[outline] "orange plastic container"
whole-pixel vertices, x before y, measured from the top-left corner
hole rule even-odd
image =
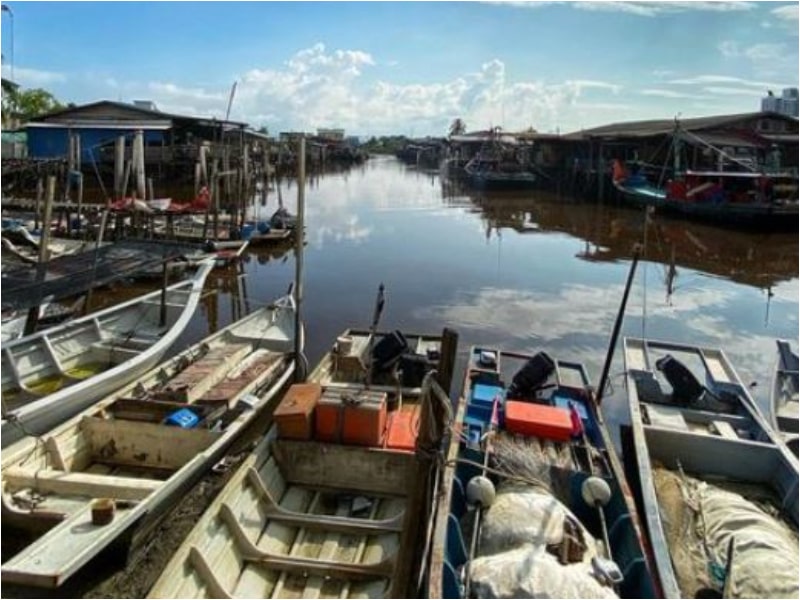
[[[419,412],[416,410],[409,410],[401,409],[400,411],[396,411],[389,414],[385,447],[389,449],[413,451],[416,447],[416,443],[419,431]]]
[[[362,390],[358,392],[345,392],[334,390],[326,390],[322,395],[316,409],[316,439],[322,441],[371,446],[380,446],[383,440],[387,418],[387,393]]]
[[[505,427],[509,432],[559,441],[569,441],[572,433],[572,423],[569,411],[562,408],[520,401],[507,400],[505,404]]]
[[[292,384],[274,412],[273,417],[276,423],[279,438],[307,440],[313,438],[314,416],[314,411],[322,393],[322,389],[319,383]]]

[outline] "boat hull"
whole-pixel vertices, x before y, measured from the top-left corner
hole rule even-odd
[[[677,473],[676,481],[687,481],[687,475],[709,482],[733,481],[760,487],[775,495],[781,515],[796,531],[798,524],[798,464],[768,425],[721,350],[647,340],[625,339],[626,381],[631,422],[630,428],[624,430],[623,442],[626,466],[635,482],[660,585],[666,598],[692,597],[697,590],[682,589],[681,583],[689,580],[684,561],[675,558],[677,546],[670,543],[667,524],[675,516],[665,518],[666,484],[671,473]],[[719,412],[687,404],[673,392],[674,403],[661,393],[650,367],[666,354],[679,357],[707,372],[702,384],[715,395],[730,399],[731,412]],[[747,526],[740,535],[747,535]]]
[[[59,587],[105,548],[124,537],[130,544],[157,522],[208,469],[219,461],[240,433],[265,412],[296,370],[293,358],[294,304],[289,296],[234,323],[187,350],[49,433],[45,443],[26,438],[3,452],[3,522],[18,527],[39,526],[43,515],[49,515],[52,527],[2,565],[2,582],[45,587]],[[99,523],[93,514],[94,504],[103,499],[113,499],[112,517]],[[41,504],[32,507],[19,499],[31,494],[44,497]]]
[[[416,454],[413,448],[393,447],[389,432],[381,443],[353,442],[346,424],[351,412],[344,413],[340,438],[322,441],[324,417],[318,412],[324,401],[365,394],[363,356],[369,356],[369,332],[347,330],[339,337],[338,350],[327,354],[306,380],[320,395],[298,403],[306,408],[298,412],[295,402],[300,393],[287,395],[275,414],[275,422],[225,486],[170,561],[149,593],[150,598],[190,597],[284,597],[290,593],[334,597],[413,597],[423,562],[422,551],[430,503],[428,489],[435,464]],[[423,406],[417,402],[428,384],[405,380],[411,374],[407,371],[396,385],[378,377],[370,383],[370,393],[389,396],[388,423]],[[420,357],[440,347],[441,337],[407,335],[408,346]],[[316,414],[316,427],[295,426],[302,413],[304,419]],[[426,417],[420,416],[419,431],[426,431]],[[376,347],[384,340],[392,336],[378,333]]]
[[[192,280],[171,286],[167,291],[167,304],[174,303],[168,328],[158,327],[158,335],[134,349],[129,348],[132,334],[118,343],[108,339],[115,331],[101,331],[100,321],[117,319],[127,311],[131,313],[140,332],[147,325],[158,325],[158,314],[161,291],[154,292],[110,308],[4,345],[3,352],[3,382],[4,394],[11,395],[10,389],[15,388],[25,393],[26,382],[33,373],[27,375],[16,357],[33,353],[34,358],[40,351],[35,348],[43,347],[52,354],[54,345],[63,345],[68,348],[75,343],[80,344],[80,352],[85,352],[85,347],[113,366],[81,380],[73,381],[60,361],[55,364],[56,370],[47,371],[49,376],[56,376],[69,383],[52,393],[37,397],[32,394],[30,400],[4,411],[1,427],[2,447],[6,447],[27,435],[40,435],[112,392],[145,373],[159,362],[188,324],[196,308],[208,274],[213,267],[213,263],[207,262],[200,266]],[[85,363],[78,354],[69,357],[70,363],[79,368]],[[149,303],[147,319],[135,312],[138,307]],[[74,331],[81,337],[79,342],[69,342]],[[27,365],[36,361],[32,359],[25,359]]]

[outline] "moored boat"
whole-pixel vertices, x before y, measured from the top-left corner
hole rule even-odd
[[[624,199],[635,205],[652,207],[655,211],[714,224],[745,229],[762,229],[770,231],[796,231],[798,216],[798,178],[796,170],[782,170],[779,164],[768,164],[756,156],[741,157],[730,154],[686,130],[676,121],[667,158],[672,167],[665,165],[650,181],[646,165],[635,160],[626,166],[619,160],[613,161],[612,182]],[[684,162],[684,146],[687,144],[702,147],[703,153],[693,152],[695,162],[692,169]]]
[[[793,351],[789,342],[785,340],[777,340],[778,356],[776,363],[770,401],[770,416],[772,425],[784,438],[787,444],[796,456],[798,452],[798,406],[798,355]]]
[[[437,452],[450,402],[435,382],[431,367],[439,368],[436,376],[446,389],[456,344],[452,338],[426,335],[375,334],[374,350],[367,331],[347,330],[303,384],[292,386],[275,412],[275,421],[251,455],[243,462],[174,555],[148,595],[153,598],[238,597],[415,597],[425,562],[422,549],[434,499],[431,484],[436,480]]]
[[[581,363],[553,359],[543,352],[533,355],[475,347],[470,352],[462,396],[456,414],[456,428],[449,444],[432,544],[428,597],[459,598],[560,597],[585,598],[614,597],[657,598],[658,590],[652,576],[635,507],[607,428],[592,395],[587,372]]]
[[[136,537],[154,525],[206,470],[219,461],[239,434],[268,408],[295,370],[295,305],[291,296],[285,296],[208,337],[39,438],[25,438],[2,452],[2,503],[4,527],[34,531],[35,539],[2,564],[2,582],[45,587],[58,587],[110,544],[136,543]]]
[[[157,364],[188,324],[197,306],[208,274],[213,267],[212,261],[200,265],[192,278],[120,304],[4,344],[2,348],[2,426],[1,435],[3,448],[25,435],[39,435],[144,373]]]
[[[624,340],[626,381],[631,419],[630,428],[623,427],[623,453],[644,514],[659,581],[666,597],[798,597],[798,463],[760,413],[722,350],[674,343],[629,338]]]

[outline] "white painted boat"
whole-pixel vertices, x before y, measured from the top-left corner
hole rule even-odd
[[[157,364],[186,327],[198,304],[207,275],[214,266],[211,260],[199,267],[193,278],[168,287],[164,304],[165,313],[162,321],[162,290],[157,291],[2,345],[2,413],[1,436],[3,449],[25,435],[39,435],[144,373]]]
[[[777,340],[778,356],[776,363],[770,403],[772,425],[784,438],[787,444],[794,453],[798,454],[799,421],[798,416],[799,411],[798,394],[798,355],[793,351],[789,342],[785,340]]]
[[[631,416],[631,427],[622,429],[623,453],[637,491],[664,597],[798,597],[798,462],[763,417],[722,350],[665,342],[629,338],[624,340],[627,391]]]
[[[409,365],[427,365],[430,357],[447,355],[438,336],[407,336],[408,347],[415,356],[399,379],[377,376],[367,392],[363,357],[369,336],[367,332],[347,331],[311,374],[305,388],[291,388],[275,412],[275,423],[217,496],[170,561],[149,593],[151,598],[412,597],[424,565],[425,530],[432,507],[432,484],[442,428],[432,416],[442,404],[449,407],[449,400],[434,382],[430,371],[424,375]],[[358,429],[359,436],[382,431],[374,441],[350,438],[349,421],[357,414],[371,424]],[[342,408],[342,421],[321,416],[322,405]],[[375,429],[370,415],[380,415],[386,399],[386,430]]]
[[[295,306],[291,296],[285,296],[201,341],[40,438],[26,438],[2,452],[2,503],[4,528],[48,529],[2,565],[2,582],[54,588],[59,586],[106,547],[128,539],[133,544],[210,468],[219,461],[239,433],[265,410],[294,372]],[[107,507],[98,517],[98,503]]]

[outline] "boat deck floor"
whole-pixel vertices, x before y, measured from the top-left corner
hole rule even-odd
[[[321,490],[299,485],[288,485],[277,503],[255,470],[251,468],[246,475],[246,487],[241,495],[224,499],[216,508],[219,531],[207,547],[193,545],[187,558],[197,577],[188,579],[186,585],[204,586],[209,597],[315,598],[380,597],[389,593],[391,578],[396,566],[400,534],[403,527],[405,500],[397,497],[375,496],[343,490]],[[238,570],[238,577],[225,574],[225,566]]]

